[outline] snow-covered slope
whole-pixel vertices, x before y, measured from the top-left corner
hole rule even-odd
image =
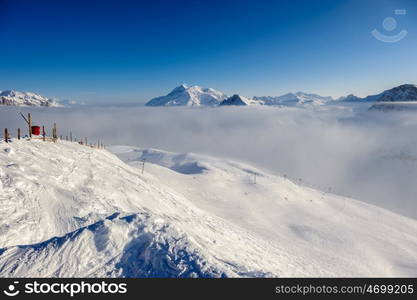
[[[219,105],[222,106],[238,106],[255,105],[259,105],[264,104],[263,101],[259,100],[255,100],[248,98],[236,94],[222,101]]]
[[[394,276],[408,276],[417,272],[417,222],[361,202],[300,186],[285,178],[246,164],[194,154],[178,154],[149,149],[137,149],[123,146],[111,148],[124,160],[134,166],[140,166],[143,159],[165,168],[164,170],[148,164],[147,171],[156,175],[163,182],[174,188],[200,208],[245,229],[273,245],[284,256],[278,260],[282,263],[291,257],[291,264],[296,263],[280,276]]]
[[[417,110],[417,86],[412,84],[405,84],[385,91],[380,94],[372,96],[369,96],[365,99],[369,101],[375,102],[369,110],[380,110],[384,111],[401,110]]]
[[[204,88],[197,86],[193,86],[189,87],[183,84],[182,86],[177,87],[165,96],[154,98],[147,102],[145,106],[214,106],[219,104],[223,100],[228,97],[223,93],[210,88]]]
[[[277,105],[289,106],[312,105],[321,105],[325,104],[330,101],[334,101],[332,97],[324,97],[316,94],[312,94],[300,92],[295,93],[289,93],[281,96],[271,97],[273,96],[268,96],[254,97],[255,100],[259,100],[264,101],[264,105]]]
[[[193,154],[179,154],[121,146],[111,148],[125,163],[107,151],[94,149],[68,142],[48,143],[37,140],[14,140],[8,144],[0,142],[0,276],[79,276],[198,277],[311,276],[417,276],[417,222],[357,201],[328,194],[297,185],[287,179],[245,164]]]
[[[40,95],[28,92],[22,92],[11,90],[0,92],[0,105],[17,106],[44,106],[51,107],[60,106],[58,102],[53,99],[49,99]]]
[[[143,277],[152,276],[262,276],[280,273],[278,263],[272,261],[274,248],[265,241],[223,219],[214,216],[199,209],[181,194],[160,183],[159,179],[148,173],[141,175],[140,170],[127,165],[105,150],[96,150],[73,143],[65,142],[55,144],[35,141],[14,141],[8,145],[0,144],[1,171],[0,176],[0,229],[1,235],[0,248],[0,276],[139,276]]]
[[[417,101],[417,86],[412,84],[406,84],[387,90],[380,94],[376,101],[381,102],[400,102]]]

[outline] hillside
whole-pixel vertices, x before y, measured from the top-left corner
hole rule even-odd
[[[404,84],[387,90],[375,95],[371,95],[364,98],[361,98],[353,95],[349,95],[345,97],[338,98],[339,101],[348,102],[365,102],[370,103],[377,102],[376,105],[382,105],[382,102],[390,102],[390,104],[395,104],[394,102],[402,103],[403,102],[417,102],[417,86],[413,84]]]
[[[0,276],[41,276],[76,277],[80,276],[113,277],[218,277],[311,276],[417,276],[417,222],[360,202],[300,186],[287,179],[242,163],[193,154],[177,154],[149,149],[140,149],[124,146],[110,148],[120,159],[106,150],[97,150],[69,142],[47,143],[40,141],[13,140],[10,144],[0,142]],[[142,175],[143,159],[146,163]]]
[[[391,111],[396,110],[417,110],[417,86],[412,84],[405,84],[400,86],[387,90],[380,94],[375,96],[376,101],[370,109],[371,110]]]

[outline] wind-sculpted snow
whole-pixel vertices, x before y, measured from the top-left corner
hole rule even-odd
[[[0,276],[137,276],[141,277],[154,276],[170,277],[175,276],[191,277],[258,276],[280,276],[279,251],[261,239],[227,221],[200,210],[180,194],[160,183],[150,174],[141,175],[140,170],[127,165],[105,150],[97,150],[69,142],[47,143],[40,141],[13,140],[10,144],[0,143],[1,176],[0,211],[1,233]]]
[[[179,154],[153,149],[145,149],[123,146],[115,146],[110,149],[123,160],[132,165],[141,168],[144,160],[146,171],[156,175],[160,180],[182,194],[194,204],[206,211],[216,215],[252,232],[278,247],[285,245],[284,253],[291,252],[304,267],[311,264],[321,266],[332,261],[336,263],[334,272],[338,273],[351,274],[352,269],[361,268],[368,269],[373,274],[394,274],[398,272],[416,272],[416,259],[411,256],[407,259],[408,263],[397,265],[389,260],[397,261],[399,252],[407,256],[404,251],[417,252],[415,237],[411,243],[405,242],[409,236],[402,230],[411,225],[411,234],[417,230],[415,221],[392,215],[386,211],[351,199],[341,197],[299,186],[292,181],[246,164],[191,153]],[[186,174],[177,171],[182,165],[186,166],[199,165],[205,171]],[[382,254],[381,249],[391,249],[393,256],[387,255],[391,250]],[[410,264],[414,271],[401,267]],[[391,244],[391,238],[403,240]],[[354,267],[352,261],[359,262]]]
[[[197,246],[187,238],[187,236],[160,218],[152,218],[149,213],[121,216],[117,214],[103,220],[69,233],[61,237],[55,237],[41,243],[0,249],[3,253],[0,259],[1,266],[0,273],[9,276],[24,277],[31,276],[74,277],[87,276],[136,277],[226,277],[226,272],[219,263],[209,264],[203,256]],[[73,261],[71,257],[77,258]]]
[[[69,142],[48,143],[37,140],[13,140],[8,144],[0,142],[0,276],[7,277],[249,277],[310,276],[417,276],[417,222],[367,204],[301,186],[290,180],[243,163],[190,153],[182,154],[123,146],[109,148],[123,160],[105,150],[94,149]]]

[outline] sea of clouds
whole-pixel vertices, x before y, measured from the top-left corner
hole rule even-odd
[[[307,109],[302,108],[253,107],[191,108],[111,107],[33,108],[0,107],[0,129],[7,127],[14,137],[18,126],[26,131],[25,123],[18,113],[32,112],[35,125],[45,125],[49,134],[55,121],[58,126],[58,135],[69,136],[70,130],[77,139],[87,137],[91,143],[96,143],[99,138],[107,145],[129,145],[161,149],[176,152],[192,152],[208,154],[248,162],[294,179],[310,186],[348,196],[386,208],[409,217],[417,218],[417,113],[413,112],[371,112],[359,107],[330,105],[325,107]]]

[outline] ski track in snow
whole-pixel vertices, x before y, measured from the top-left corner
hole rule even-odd
[[[248,165],[196,154],[177,154],[151,149],[141,149],[125,146],[112,146],[109,151],[93,149],[69,142],[47,143],[37,140],[14,140],[9,144],[0,142],[0,276],[5,277],[258,277],[307,276],[417,276],[417,222],[365,203],[299,186],[287,179]],[[146,159],[145,172],[141,173],[142,159]],[[256,173],[256,185],[252,180]]]

